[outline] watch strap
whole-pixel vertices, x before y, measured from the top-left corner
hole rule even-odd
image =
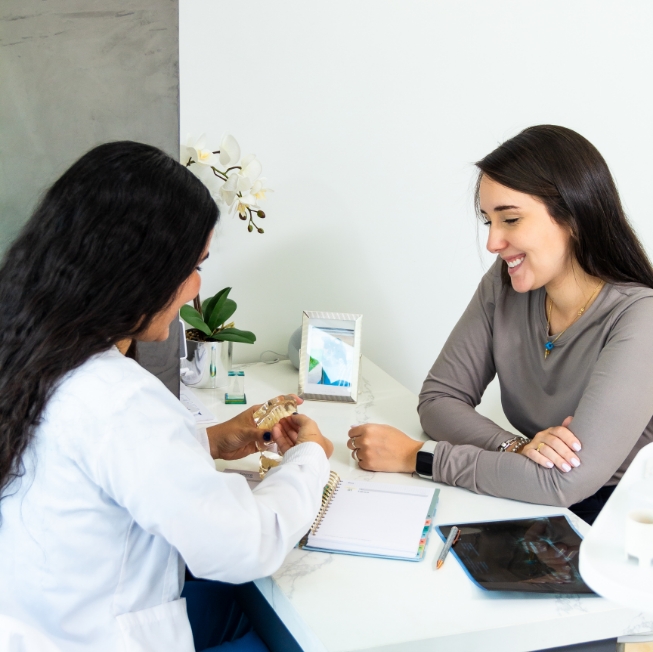
[[[433,475],[433,466],[434,452],[438,442],[436,441],[430,440],[425,442],[417,454],[416,463],[416,473],[421,477],[427,479],[432,479]]]

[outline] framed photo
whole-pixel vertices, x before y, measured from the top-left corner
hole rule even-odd
[[[359,381],[361,349],[361,331],[362,315],[342,313],[304,311],[302,322],[302,341],[300,349],[299,382],[299,396],[305,399],[356,403]]]

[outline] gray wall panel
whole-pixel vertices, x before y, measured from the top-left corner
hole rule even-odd
[[[154,144],[177,158],[179,138],[178,22],[178,0],[4,0],[0,5],[0,254],[5,250],[33,209],[41,193],[76,159],[95,145],[112,140],[129,139]],[[176,377],[170,364],[178,364],[174,328],[168,343],[146,346],[140,358],[175,391]]]

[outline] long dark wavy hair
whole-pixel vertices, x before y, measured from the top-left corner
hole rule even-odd
[[[36,210],[6,254],[0,270],[0,495],[5,494],[9,484],[24,473],[22,456],[33,437],[50,397],[63,377],[90,358],[126,338],[136,337],[147,328],[154,316],[171,303],[183,281],[189,277],[199,261],[218,216],[218,209],[205,186],[186,168],[155,147],[126,140],[98,146],[83,156],[47,191]]]
[[[614,180],[603,157],[589,141],[573,130],[553,125],[540,125],[527,128],[501,145],[476,164],[480,171],[476,187],[475,198],[476,210],[480,216],[479,189],[483,174],[506,187],[539,198],[545,205],[551,217],[560,225],[568,228],[571,235],[572,253],[585,273],[611,283],[633,283],[653,288],[653,268],[624,212]],[[505,284],[510,282],[505,261],[502,266],[502,277]]]

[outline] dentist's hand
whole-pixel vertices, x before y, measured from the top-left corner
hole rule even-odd
[[[317,426],[316,422],[304,415],[294,414],[290,416],[282,419],[272,428],[272,439],[277,445],[282,454],[294,446],[308,441],[312,441],[320,445],[329,459],[333,452],[333,444],[328,438],[324,437]]]
[[[255,423],[253,417],[254,412],[262,405],[253,405],[233,418],[223,423],[207,428],[207,433],[209,440],[211,456],[215,459],[235,460],[257,452],[265,444],[269,444],[272,440],[272,433],[258,428]],[[303,403],[303,399],[293,395],[298,405]]]

